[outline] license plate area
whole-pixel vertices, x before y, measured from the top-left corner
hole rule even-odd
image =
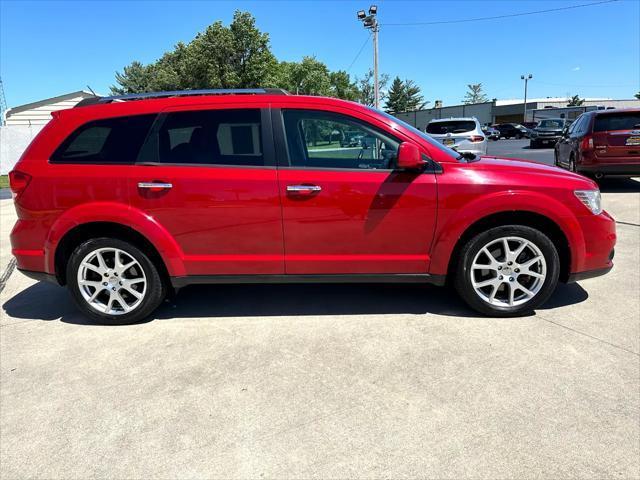
[[[451,138],[444,138],[442,144],[448,147],[449,147],[455,144],[455,139]]]
[[[627,146],[640,146],[640,136],[631,136],[627,138],[625,144]]]

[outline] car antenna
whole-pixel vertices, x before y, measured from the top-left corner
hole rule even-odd
[[[98,96],[94,91],[89,85],[86,85],[88,89],[94,96]]]

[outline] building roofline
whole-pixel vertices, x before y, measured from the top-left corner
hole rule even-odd
[[[80,90],[49,98],[26,104],[21,105],[7,109],[5,112],[5,119],[11,115],[49,104],[50,103],[54,103],[81,96],[91,97],[96,96],[92,93],[84,90]]]

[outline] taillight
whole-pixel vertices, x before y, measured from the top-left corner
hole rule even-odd
[[[9,173],[9,178],[10,188],[14,195],[15,198],[22,193],[27,187],[32,177],[28,174],[15,170],[10,172]]]
[[[580,147],[582,151],[594,149],[594,144],[593,139],[591,136],[586,136],[582,139]]]
[[[471,142],[480,142],[484,140],[485,139],[483,136],[477,135],[472,135],[469,140]]]

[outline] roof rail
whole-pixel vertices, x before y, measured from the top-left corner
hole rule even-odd
[[[78,107],[96,104],[100,104],[125,101],[172,97],[189,96],[218,95],[290,95],[286,90],[277,88],[256,88],[254,89],[210,89],[188,90],[149,92],[128,94],[103,97],[91,97],[83,100],[75,106]]]

